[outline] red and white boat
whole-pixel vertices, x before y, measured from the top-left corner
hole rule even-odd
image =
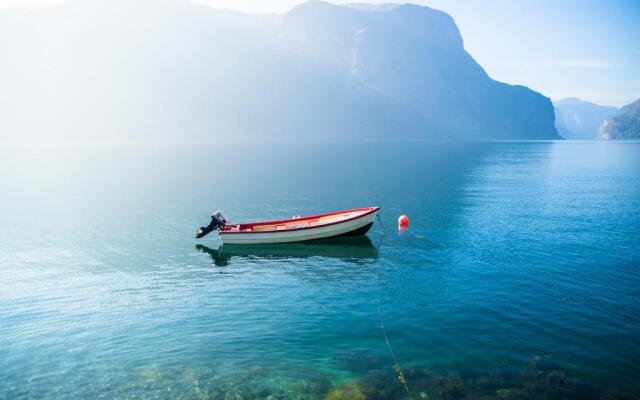
[[[367,207],[312,216],[273,221],[232,224],[229,223],[219,210],[211,216],[211,223],[206,227],[201,227],[196,234],[196,238],[201,238],[214,230],[218,230],[223,244],[260,244],[298,242],[344,236],[355,236],[364,235],[371,227],[380,207]]]

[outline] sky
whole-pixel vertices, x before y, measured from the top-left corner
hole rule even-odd
[[[577,97],[603,105],[622,106],[640,98],[640,0],[483,0],[412,0],[410,1],[447,12],[453,17],[461,31],[467,51],[482,65],[492,78],[508,83],[525,85],[555,100],[568,97]],[[302,1],[298,0],[197,0],[215,7],[233,9],[250,13],[284,13]],[[0,0],[0,7],[28,6],[62,0]],[[393,0],[366,0],[371,3],[387,3]],[[353,1],[335,0],[334,3],[348,3]]]

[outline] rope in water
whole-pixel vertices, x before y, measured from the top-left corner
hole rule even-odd
[[[387,335],[382,311],[381,296],[380,273],[380,266],[376,269],[377,285],[377,295],[378,313],[381,331],[388,350],[393,360],[394,364],[393,368],[397,375],[400,382],[403,386],[406,393],[409,399],[413,400],[412,396],[407,383],[405,377],[398,360],[394,352]],[[379,215],[376,216],[383,230],[382,237],[387,232],[383,225]]]
[[[376,214],[377,219],[382,229],[382,236],[384,236],[386,234],[387,230],[382,221],[379,214]]]
[[[378,272],[377,276],[378,288],[377,286],[378,292],[377,300],[378,304],[378,312],[381,330],[388,350],[393,360],[394,364],[393,368],[397,375],[399,380],[403,386],[406,393],[409,399],[413,400],[411,393],[398,360],[393,350],[387,335],[385,327],[384,322],[382,311],[380,289],[380,276]]]

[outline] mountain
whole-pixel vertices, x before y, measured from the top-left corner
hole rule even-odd
[[[557,139],[551,100],[523,86],[513,86],[492,80],[465,50],[459,30],[449,14],[417,5],[361,5],[339,6],[322,2],[307,2],[282,15],[257,16],[211,8],[183,0],[75,0],[25,12],[4,12],[0,17],[0,102],[0,139],[47,143],[72,142],[143,142],[166,143],[226,140],[349,140],[438,138],[455,139]]]
[[[603,106],[589,102],[576,98],[567,98],[553,103],[555,112],[555,125],[559,135],[565,139],[580,140],[594,140],[598,138],[599,129],[605,119],[615,114],[618,110],[616,107]]]
[[[599,135],[601,139],[640,139],[640,99],[621,108],[616,114],[605,120],[600,128]]]

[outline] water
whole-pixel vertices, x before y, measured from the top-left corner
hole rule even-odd
[[[640,143],[535,142],[531,143],[412,143],[328,144],[243,144],[197,147],[4,149],[0,165],[0,398],[238,398],[406,398],[380,330],[379,299],[388,338],[401,366],[413,398],[634,398],[640,395],[640,339]],[[219,207],[234,221],[285,217],[371,205],[382,206],[381,218],[365,239],[301,245],[217,249],[219,244],[213,236],[197,242],[192,234]],[[404,213],[411,217],[411,228],[402,234],[395,231],[395,218]]]

